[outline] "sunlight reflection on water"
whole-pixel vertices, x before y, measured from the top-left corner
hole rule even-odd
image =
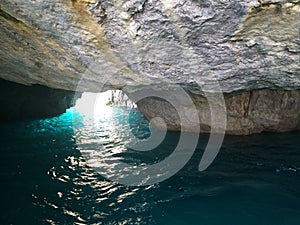
[[[104,126],[105,122],[98,123],[83,116],[74,109],[70,109],[64,114],[55,118],[1,125],[0,190],[0,224],[152,224],[176,224],[183,225],[194,224],[223,225],[236,224],[251,225],[255,224],[290,225],[300,225],[300,171],[299,132],[280,134],[263,134],[244,137],[227,137],[217,159],[207,171],[201,173],[197,170],[200,157],[208,139],[202,136],[194,156],[184,168],[171,178],[158,184],[141,187],[132,187],[121,185],[104,178],[93,170],[83,156],[81,151],[96,147],[105,155],[113,156],[130,164],[150,164],[158,162],[168,156],[178,141],[178,133],[168,132],[166,139],[156,151],[138,152],[126,147],[132,133],[141,138],[147,138],[150,134],[149,124],[137,110],[133,108],[107,106],[113,110],[110,126]],[[76,137],[76,132],[80,132],[80,137]]]

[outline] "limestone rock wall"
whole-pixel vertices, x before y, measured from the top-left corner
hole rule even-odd
[[[300,59],[300,7],[299,0],[231,0],[206,0],[202,1],[166,0],[36,0],[29,1],[18,0],[0,0],[0,78],[24,84],[39,84],[59,89],[76,90],[79,81],[83,78],[87,81],[81,88],[90,91],[100,91],[106,88],[121,88],[126,86],[149,85],[157,83],[177,83],[192,89],[195,82],[204,84],[217,80],[224,92],[268,88],[299,89],[300,79],[299,63]]]
[[[247,92],[238,92],[225,95],[225,100],[227,111],[227,122],[226,133],[236,135],[246,135],[254,133],[259,133],[265,131],[276,131],[282,132],[296,130],[300,129],[300,91],[266,90],[255,90]],[[179,131],[181,128],[180,120],[177,110],[169,103],[162,99],[149,97],[144,99],[138,103],[138,107],[148,120],[150,120],[155,117],[161,117],[166,123],[169,130]],[[201,129],[201,132],[210,132],[211,124],[210,108],[207,100],[203,96],[191,94],[191,96],[198,111],[198,115],[200,119],[200,124],[195,124],[194,115],[188,115],[187,118],[190,118],[190,131],[193,131],[195,125],[200,125]],[[155,127],[160,129],[161,124],[155,124],[154,122]],[[178,110],[186,110],[187,115],[190,112],[184,108]]]

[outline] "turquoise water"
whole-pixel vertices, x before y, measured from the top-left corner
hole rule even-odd
[[[49,119],[1,124],[0,191],[0,224],[132,224],[211,225],[215,224],[230,225],[300,225],[300,132],[295,132],[280,134],[267,133],[245,137],[226,137],[220,152],[213,164],[205,172],[199,172],[198,167],[208,136],[201,135],[196,151],[188,164],[174,176],[160,183],[148,186],[136,187],[125,186],[108,180],[93,170],[82,155],[79,143],[83,140],[92,146],[94,145],[107,154],[112,154],[124,161],[136,163],[156,163],[171,153],[179,138],[179,133],[168,132],[163,143],[153,151],[139,152],[126,149],[123,142],[129,139],[120,137],[130,130],[140,138],[148,137],[150,132],[147,123],[138,111],[132,110],[124,117],[122,109],[119,109],[114,127],[102,126],[108,121],[100,121],[96,131],[86,126],[89,122],[71,110],[61,116]],[[78,140],[78,130],[81,136]]]

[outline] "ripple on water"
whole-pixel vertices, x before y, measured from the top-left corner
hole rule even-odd
[[[295,225],[300,224],[300,172],[299,132],[280,134],[264,134],[245,137],[227,137],[217,158],[209,169],[201,173],[197,170],[208,136],[201,136],[199,144],[194,155],[187,165],[173,177],[161,183],[143,187],[130,187],[118,184],[104,178],[89,166],[82,154],[82,150],[100,149],[102,156],[113,156],[132,164],[149,164],[157,162],[168,156],[178,141],[178,134],[170,132],[161,146],[155,151],[139,152],[126,148],[126,144],[131,140],[129,133],[133,128],[118,119],[108,126],[99,124],[95,132],[94,125],[84,127],[85,119],[75,115],[75,124],[70,112],[58,117],[49,119],[1,125],[2,139],[0,164],[1,192],[1,211],[0,224],[148,224],[241,224],[246,225],[250,224]],[[141,137],[147,137],[149,130],[140,114],[136,119],[141,120],[141,124],[134,132]],[[80,139],[78,136],[74,129],[80,129]],[[94,161],[100,155],[94,154]],[[85,143],[79,147],[78,142]]]

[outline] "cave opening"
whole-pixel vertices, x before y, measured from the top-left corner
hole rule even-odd
[[[75,101],[74,108],[77,112],[83,116],[91,118],[98,120],[107,120],[112,119],[113,115],[114,107],[122,107],[130,109],[134,108],[136,109],[137,107],[135,103],[129,99],[127,95],[120,90],[108,90],[108,91],[97,93],[90,92],[86,92],[82,93],[80,98]]]
[[[79,128],[87,127],[90,133],[106,130],[107,133],[124,136],[127,135],[141,139],[149,138],[150,134],[150,124],[139,110],[136,104],[121,90],[109,90],[107,91],[98,93],[88,92],[81,93],[81,97],[76,100],[73,107],[69,108],[67,112],[71,114],[73,118],[73,127],[75,130],[80,122]],[[125,132],[122,135],[119,131]]]

